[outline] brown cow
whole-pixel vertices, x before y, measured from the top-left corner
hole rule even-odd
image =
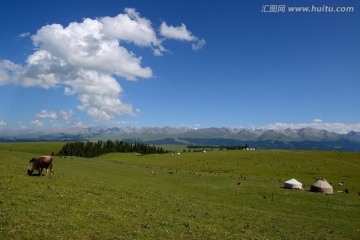
[[[39,176],[42,176],[42,172],[44,168],[45,168],[47,172],[46,175],[47,177],[50,171],[50,176],[51,176],[53,165],[53,158],[50,156],[42,156],[38,158],[33,158],[29,161],[32,165],[29,167],[28,168],[28,174],[30,177],[33,173],[35,169],[36,171],[37,169]]]

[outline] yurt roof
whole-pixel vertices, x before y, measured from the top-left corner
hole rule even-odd
[[[312,185],[313,186],[321,188],[333,188],[324,178],[320,178],[316,180]]]
[[[302,187],[302,183],[293,178],[285,182],[284,183],[284,188],[293,189],[303,189]]]
[[[291,179],[290,179],[286,181],[285,182],[285,183],[292,184],[303,184],[294,178],[293,178]]]

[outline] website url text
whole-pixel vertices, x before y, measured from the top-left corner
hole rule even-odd
[[[320,6],[314,6],[316,5],[308,6],[297,6],[277,5],[262,5],[261,12],[264,13],[287,13],[285,12],[294,13],[353,13],[355,10],[355,8],[351,6],[347,6],[337,7],[324,5]]]

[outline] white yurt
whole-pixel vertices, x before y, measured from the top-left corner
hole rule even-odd
[[[311,186],[310,191],[315,192],[319,192],[327,194],[333,194],[333,187],[323,178],[318,178]]]
[[[291,179],[284,182],[284,188],[291,189],[296,189],[301,190],[303,189],[302,184],[302,183],[298,181],[294,178]]]

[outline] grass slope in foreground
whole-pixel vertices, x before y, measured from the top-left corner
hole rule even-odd
[[[39,150],[36,145],[33,152],[29,151],[30,147],[13,149],[0,143],[0,239],[358,239],[360,232],[360,196],[356,195],[360,188],[360,154],[339,152],[273,151],[213,151],[205,153],[194,153],[136,156],[132,154],[108,154],[97,158],[87,159],[74,157],[62,158],[55,157],[54,177],[50,178],[25,176],[29,158],[39,155]],[[306,185],[310,185],[319,175],[333,183],[335,194],[330,196],[303,191],[286,190],[281,188],[284,181],[294,177]],[[350,189],[350,194],[341,194],[336,192],[346,188]],[[337,184],[344,181],[343,187]]]

